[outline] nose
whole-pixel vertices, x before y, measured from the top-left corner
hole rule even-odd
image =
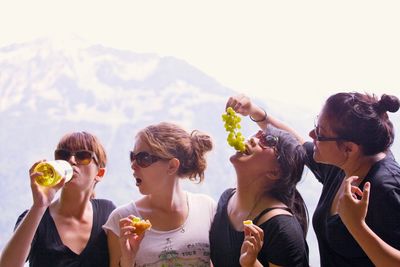
[[[131,169],[133,170],[137,170],[138,168],[138,164],[137,166],[136,160],[133,160],[131,163]]]
[[[259,142],[258,138],[254,137],[251,137],[249,141],[249,143],[251,146],[255,146],[257,143],[258,140]]]
[[[309,136],[314,140],[316,140],[317,139],[315,131],[315,129],[313,129],[309,132]]]
[[[75,156],[73,155],[69,158],[68,162],[72,165],[76,165],[77,164],[76,161]]]

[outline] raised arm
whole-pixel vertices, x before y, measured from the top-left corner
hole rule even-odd
[[[249,116],[252,121],[256,122],[261,129],[265,129],[268,124],[291,133],[298,139],[301,144],[305,142],[304,138],[299,135],[296,131],[287,125],[277,119],[266,113],[264,109],[251,102],[250,98],[242,94],[234,96],[229,98],[226,104],[226,108],[231,107],[237,112],[244,116]]]
[[[51,203],[57,191],[63,186],[65,179],[64,179],[54,187],[43,187],[38,185],[35,181],[35,178],[41,173],[33,172],[33,168],[40,162],[36,162],[30,169],[30,180],[33,199],[33,204],[32,206],[20,223],[5,247],[0,258],[0,267],[16,267],[23,266],[29,254],[34,236],[40,222],[47,208]]]
[[[357,177],[353,176],[348,178],[345,182],[343,194],[341,195],[339,203],[339,215],[349,231],[373,263],[379,267],[392,267],[400,266],[400,251],[392,247],[385,242],[369,228],[365,221],[368,207],[370,188],[370,182],[365,183],[364,187],[362,192],[357,186],[352,186],[352,182],[359,178]],[[357,195],[361,197],[360,201],[357,197]]]

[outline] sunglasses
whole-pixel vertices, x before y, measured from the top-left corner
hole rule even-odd
[[[255,137],[259,139],[259,145],[264,149],[268,148],[268,147],[276,149],[277,143],[278,145],[279,138],[275,136],[266,134],[261,130],[256,133]]]
[[[94,159],[96,164],[97,164],[98,160],[95,153],[91,151],[85,150],[72,151],[64,149],[56,149],[54,153],[55,160],[62,160],[69,161],[72,156],[76,157],[75,158],[76,163],[80,165],[86,165],[90,164],[91,160]]]
[[[144,168],[148,167],[159,160],[163,159],[162,158],[154,155],[152,155],[147,152],[141,152],[135,153],[132,151],[130,151],[130,160],[132,164],[135,160],[136,162],[136,163],[139,167]]]
[[[321,142],[326,141],[345,141],[345,139],[340,137],[326,137],[320,134],[320,127],[317,122],[318,122],[318,115],[315,119],[314,124],[314,132],[315,138],[316,140]]]

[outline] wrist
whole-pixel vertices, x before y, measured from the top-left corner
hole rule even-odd
[[[257,114],[252,114],[249,116],[251,120],[258,123],[259,122],[263,122],[267,120],[267,114],[265,110],[261,108],[259,108],[259,112],[258,110]]]
[[[352,222],[354,223],[349,223],[346,225],[349,231],[352,235],[362,235],[366,232],[368,227],[365,221],[366,220],[361,220],[363,221]]]

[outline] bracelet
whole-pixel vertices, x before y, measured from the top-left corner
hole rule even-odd
[[[264,115],[261,119],[257,120],[254,119],[251,115],[249,116],[252,121],[255,122],[261,122],[266,120],[267,118],[267,114],[265,110],[263,108],[262,110],[264,111]]]

